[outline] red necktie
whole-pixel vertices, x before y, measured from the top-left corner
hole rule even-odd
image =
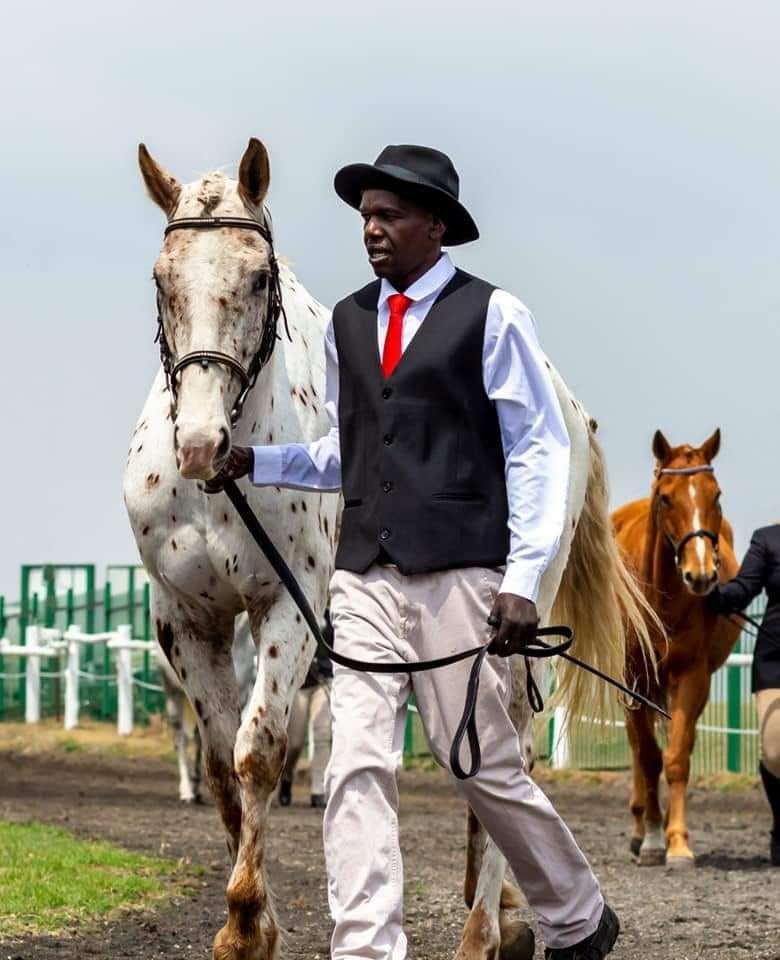
[[[402,355],[402,336],[403,318],[408,308],[414,301],[402,294],[393,294],[388,299],[390,310],[390,317],[382,355],[382,368],[386,379],[391,375]]]

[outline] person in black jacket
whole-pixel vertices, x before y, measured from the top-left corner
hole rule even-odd
[[[732,580],[719,586],[710,596],[711,606],[723,615],[744,610],[762,590],[766,590],[768,603],[754,653],[752,685],[757,697],[759,720],[761,757],[760,771],[774,820],[771,838],[770,856],[773,865],[780,866],[780,522],[756,530],[737,576]]]

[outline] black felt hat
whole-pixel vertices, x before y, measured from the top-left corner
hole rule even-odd
[[[334,188],[341,199],[354,208],[359,209],[362,192],[370,188],[387,189],[409,198],[440,216],[446,227],[442,241],[443,245],[452,246],[469,242],[478,238],[479,232],[474,220],[459,200],[459,177],[449,156],[437,150],[419,145],[391,145],[384,148],[373,164],[351,164],[339,170],[334,179]]]

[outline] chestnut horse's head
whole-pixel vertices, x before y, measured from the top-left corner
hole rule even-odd
[[[719,578],[718,570],[720,563],[718,546],[722,519],[720,500],[721,491],[711,463],[721,447],[719,429],[699,447],[684,445],[672,447],[659,429],[654,436],[653,449],[657,462],[652,498],[652,504],[660,534],[665,537],[674,550],[677,566],[686,588],[695,595],[704,596],[714,588]]]

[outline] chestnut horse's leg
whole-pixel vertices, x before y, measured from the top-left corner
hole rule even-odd
[[[685,802],[690,770],[690,759],[694,744],[696,722],[708,700],[710,681],[709,671],[706,663],[696,665],[695,672],[684,674],[676,678],[677,682],[670,684],[670,710],[672,718],[670,726],[668,747],[664,755],[664,767],[669,789],[669,804],[666,833],[668,865],[686,867],[694,865],[694,855],[689,846],[685,814]]]
[[[635,819],[635,830],[631,845],[632,851],[636,851],[638,841],[638,852],[641,865],[654,865],[663,864],[665,860],[665,846],[659,797],[659,782],[663,765],[661,751],[656,741],[653,716],[647,708],[641,707],[626,712],[626,723],[633,754],[634,780],[634,789],[631,800],[631,811]]]
[[[626,711],[626,731],[632,755],[632,789],[630,801],[630,809],[634,823],[630,846],[631,852],[635,857],[639,856],[645,833],[645,824],[644,820],[647,788],[645,779],[639,759],[638,739],[633,720],[633,711]]]

